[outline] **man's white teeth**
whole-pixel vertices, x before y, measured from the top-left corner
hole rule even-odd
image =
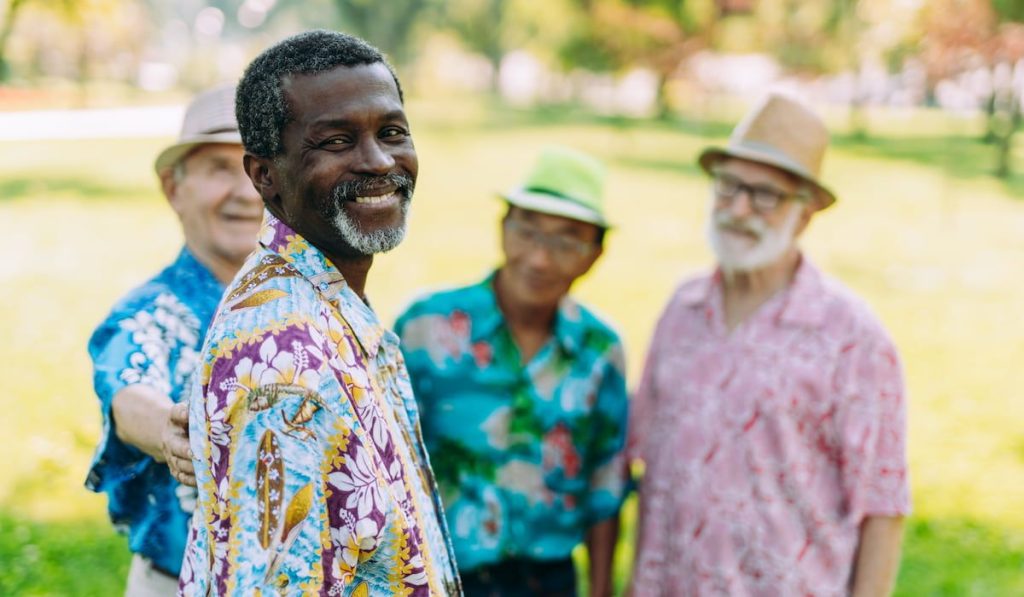
[[[383,194],[385,195],[373,196],[357,196],[355,200],[356,203],[365,204],[374,204],[381,203],[393,197],[394,193]]]

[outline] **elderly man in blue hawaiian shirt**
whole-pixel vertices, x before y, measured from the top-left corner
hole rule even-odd
[[[466,595],[576,595],[576,579],[570,552],[585,540],[589,552],[591,595],[610,595],[612,558],[618,530],[618,516],[629,478],[623,456],[627,409],[623,349],[615,331],[567,294],[572,284],[590,269],[600,255],[607,223],[602,209],[603,166],[590,156],[565,148],[547,148],[523,186],[503,196],[510,206],[502,223],[505,264],[478,284],[425,296],[409,307],[396,323],[422,419],[425,440],[440,485]]]
[[[234,88],[227,85],[197,96],[187,109],[179,139],[160,153],[154,165],[164,193],[181,222],[186,243],[174,261],[157,275],[122,298],[93,333],[88,347],[94,366],[94,382],[103,418],[103,432],[86,484],[90,490],[107,493],[112,523],[127,532],[133,557],[126,588],[127,596],[171,595],[175,594],[196,490],[178,483],[168,468],[168,461],[190,483],[191,463],[187,461],[187,440],[176,434],[171,411],[177,412],[177,420],[187,419],[186,405],[176,408],[196,367],[204,336],[224,289],[256,245],[262,217],[262,201],[242,168],[243,150],[234,115]],[[177,459],[184,444],[186,460]]]

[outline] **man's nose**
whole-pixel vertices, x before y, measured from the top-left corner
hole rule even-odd
[[[729,212],[736,218],[740,218],[749,216],[753,214],[752,201],[752,191],[747,188],[740,188],[731,199],[728,206]]]
[[[372,139],[367,139],[362,141],[358,146],[357,153],[358,158],[352,169],[362,173],[377,175],[384,175],[390,173],[394,168],[396,163],[388,148],[382,145],[379,139],[375,137]]]
[[[545,270],[549,269],[555,265],[555,259],[552,248],[543,242],[537,242],[529,246],[527,250],[526,260],[530,267],[540,270]]]

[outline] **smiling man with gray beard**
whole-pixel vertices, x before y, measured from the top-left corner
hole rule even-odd
[[[814,215],[833,204],[836,196],[818,180],[829,133],[819,118],[799,101],[772,93],[737,126],[726,148],[705,149],[698,162],[713,180],[708,222],[709,243],[719,263],[713,273],[685,281],[672,297],[655,330],[641,382],[631,406],[629,451],[646,466],[640,489],[638,535],[632,592],[636,597],[679,595],[757,595],[876,596],[890,593],[899,563],[902,518],[909,510],[905,440],[905,392],[896,349],[875,316],[843,286],[818,271],[796,243]]]
[[[383,327],[365,297],[365,282],[375,254],[391,250],[402,241],[419,165],[397,77],[378,50],[356,38],[336,32],[310,31],[287,39],[256,57],[239,83],[237,97],[239,127],[245,148],[244,166],[267,210],[258,248],[226,291],[203,350],[201,372],[190,398],[190,436],[199,496],[180,582],[181,595],[460,595],[461,590],[441,505],[421,437],[418,413],[396,335]]]

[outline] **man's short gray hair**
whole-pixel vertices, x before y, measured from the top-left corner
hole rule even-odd
[[[340,66],[350,67],[380,63],[387,67],[395,82],[400,100],[404,101],[402,89],[395,71],[378,49],[361,39],[344,33],[325,30],[312,30],[292,36],[264,51],[248,66],[236,90],[236,115],[245,150],[258,157],[271,158],[283,153],[282,132],[292,116],[282,88],[282,81],[286,76],[315,74],[331,70]]]

